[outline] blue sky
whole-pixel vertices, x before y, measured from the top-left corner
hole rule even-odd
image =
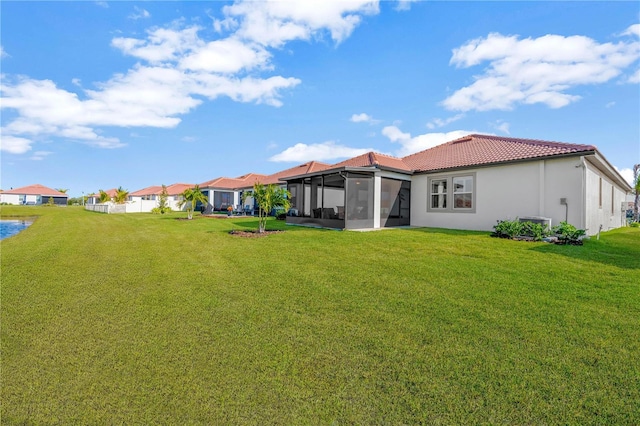
[[[121,186],[132,191],[151,185],[201,182],[221,176],[235,177],[250,172],[269,174],[312,159],[331,163],[372,150],[402,157],[472,132],[594,145],[629,179],[633,165],[640,162],[640,8],[637,2],[386,2],[351,0],[347,1],[209,2],[87,2],[1,2],[2,142],[2,190],[37,183],[68,190],[73,195]]]

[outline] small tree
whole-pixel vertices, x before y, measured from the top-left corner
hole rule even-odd
[[[190,221],[193,217],[193,212],[198,201],[199,202],[204,203],[208,202],[208,197],[200,189],[198,185],[193,188],[186,189],[181,195],[182,197],[178,204],[179,207],[186,205],[187,217]]]
[[[129,193],[128,191],[124,189],[120,186],[116,191],[115,197],[114,198],[114,202],[117,204],[124,204],[127,200]]]
[[[166,185],[162,185],[162,191],[160,195],[159,196],[159,202],[158,207],[161,214],[172,211],[168,204],[168,194],[167,190]]]
[[[258,233],[263,233],[266,229],[266,223],[267,217],[270,211],[275,208],[280,208],[286,211],[290,208],[290,202],[289,200],[291,196],[290,192],[276,185],[264,185],[258,182],[256,182],[253,187],[253,191],[244,191],[242,198],[243,204],[247,197],[253,197],[259,208],[259,222]]]
[[[55,206],[55,203],[53,197],[49,197],[48,200],[47,205],[50,206]]]

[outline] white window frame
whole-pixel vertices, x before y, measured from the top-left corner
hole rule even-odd
[[[427,187],[427,212],[438,213],[475,213],[477,202],[476,198],[477,190],[477,177],[475,172],[466,173],[460,172],[462,173],[454,173],[443,175],[433,175],[428,178]],[[440,181],[446,181],[446,192],[443,194],[446,195],[447,204],[447,208],[436,208],[432,207],[432,195],[438,195],[432,192],[432,186],[434,182],[438,182]],[[453,183],[456,178],[471,178],[471,191],[460,192],[456,192]],[[455,207],[455,200],[454,196],[457,194],[468,194],[471,193],[471,208],[459,207]]]

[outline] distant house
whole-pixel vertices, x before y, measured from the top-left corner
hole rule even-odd
[[[282,180],[287,177],[302,174],[316,172],[330,166],[320,162],[312,161],[269,175],[251,173],[235,178],[220,177],[200,184],[201,189],[209,198],[209,210],[216,211],[226,211],[230,205],[236,210],[248,212],[253,212],[257,207],[251,197],[246,198],[243,204],[242,197],[244,192],[252,190],[255,183],[258,182],[265,185],[274,184],[286,188],[286,183]]]
[[[261,182],[268,176],[260,174],[251,173],[235,178],[220,177],[200,184],[199,186],[203,193],[208,196],[209,201],[209,205],[206,211],[226,211],[229,206],[236,210],[241,207],[243,189],[253,187],[255,182]]]
[[[101,203],[100,202],[100,193],[95,193],[87,195],[87,199],[86,204],[92,205]],[[108,190],[104,191],[108,196],[108,201],[112,201],[115,197],[117,192],[117,189],[113,188]]]
[[[397,158],[375,153],[369,153],[338,163],[320,171],[284,178],[291,193],[293,209],[287,223],[346,229],[373,229],[404,225],[490,231],[497,220],[526,218],[553,225],[565,220],[591,234],[625,225],[623,201],[632,188],[594,146],[473,134],[403,158]]]
[[[67,205],[68,196],[67,194],[44,186],[39,184],[36,184],[0,192],[0,202],[17,205],[36,205],[47,204],[51,199],[55,205]]]

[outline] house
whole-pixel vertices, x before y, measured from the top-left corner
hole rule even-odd
[[[199,186],[202,191],[209,198],[209,205],[205,211],[207,213],[214,211],[226,211],[229,206],[236,209],[241,205],[243,189],[253,187],[255,182],[261,182],[267,178],[267,175],[252,173],[235,178],[220,177],[200,184]]]
[[[92,205],[99,204],[100,202],[100,193],[92,193],[94,194],[87,195],[87,199],[86,204]],[[114,199],[116,197],[117,189],[113,188],[108,190],[104,191],[108,196],[110,201]]]
[[[274,184],[286,188],[286,184],[283,179],[290,176],[316,172],[329,167],[328,164],[315,161],[311,161],[296,166],[270,175],[251,173],[235,178],[220,177],[200,184],[200,188],[209,198],[209,202],[210,206],[206,212],[219,211],[226,211],[230,205],[236,210],[241,210],[247,212],[254,212],[257,208],[252,197],[248,197],[242,203],[242,196],[245,191],[251,191],[255,183],[267,185]]]
[[[565,220],[591,234],[625,225],[623,202],[632,188],[594,146],[474,134],[401,158],[374,153],[368,153],[333,165],[323,170],[284,178],[292,195],[292,208],[287,223],[345,229],[373,229],[405,225],[488,231],[492,230],[497,220],[527,218],[553,226]]]
[[[159,206],[159,200],[163,190],[163,186],[151,186],[130,193],[126,205],[126,213],[145,212],[150,212],[155,208]],[[187,189],[193,188],[196,185],[187,183],[177,183],[166,186],[167,196],[167,206],[174,211],[186,210],[186,205],[179,206],[182,199],[182,193]]]
[[[151,212],[153,208],[158,207],[159,197],[162,192],[162,186],[151,186],[129,193],[126,203],[116,205],[113,203],[117,190],[113,189],[105,191],[109,197],[109,201],[100,206],[99,198],[99,194],[93,194],[88,196],[86,208],[88,210],[110,213],[122,213]],[[184,183],[176,183],[166,187],[168,196],[167,200],[167,204],[172,210],[177,211],[184,210],[186,206],[179,206],[183,192],[187,189],[192,188],[196,185]]]
[[[275,173],[267,176],[259,180],[259,183],[266,185],[277,185],[286,190],[287,185],[284,181],[286,178],[299,175],[319,172],[330,167],[330,165],[321,162],[311,161]],[[258,210],[252,197],[248,197],[244,203],[244,210]],[[253,184],[238,188],[241,195],[245,191],[251,191],[253,188]]]
[[[44,186],[39,184],[36,184],[0,192],[0,202],[9,204],[20,205],[38,205],[50,203],[50,199],[55,205],[67,205],[68,196],[67,194]]]

